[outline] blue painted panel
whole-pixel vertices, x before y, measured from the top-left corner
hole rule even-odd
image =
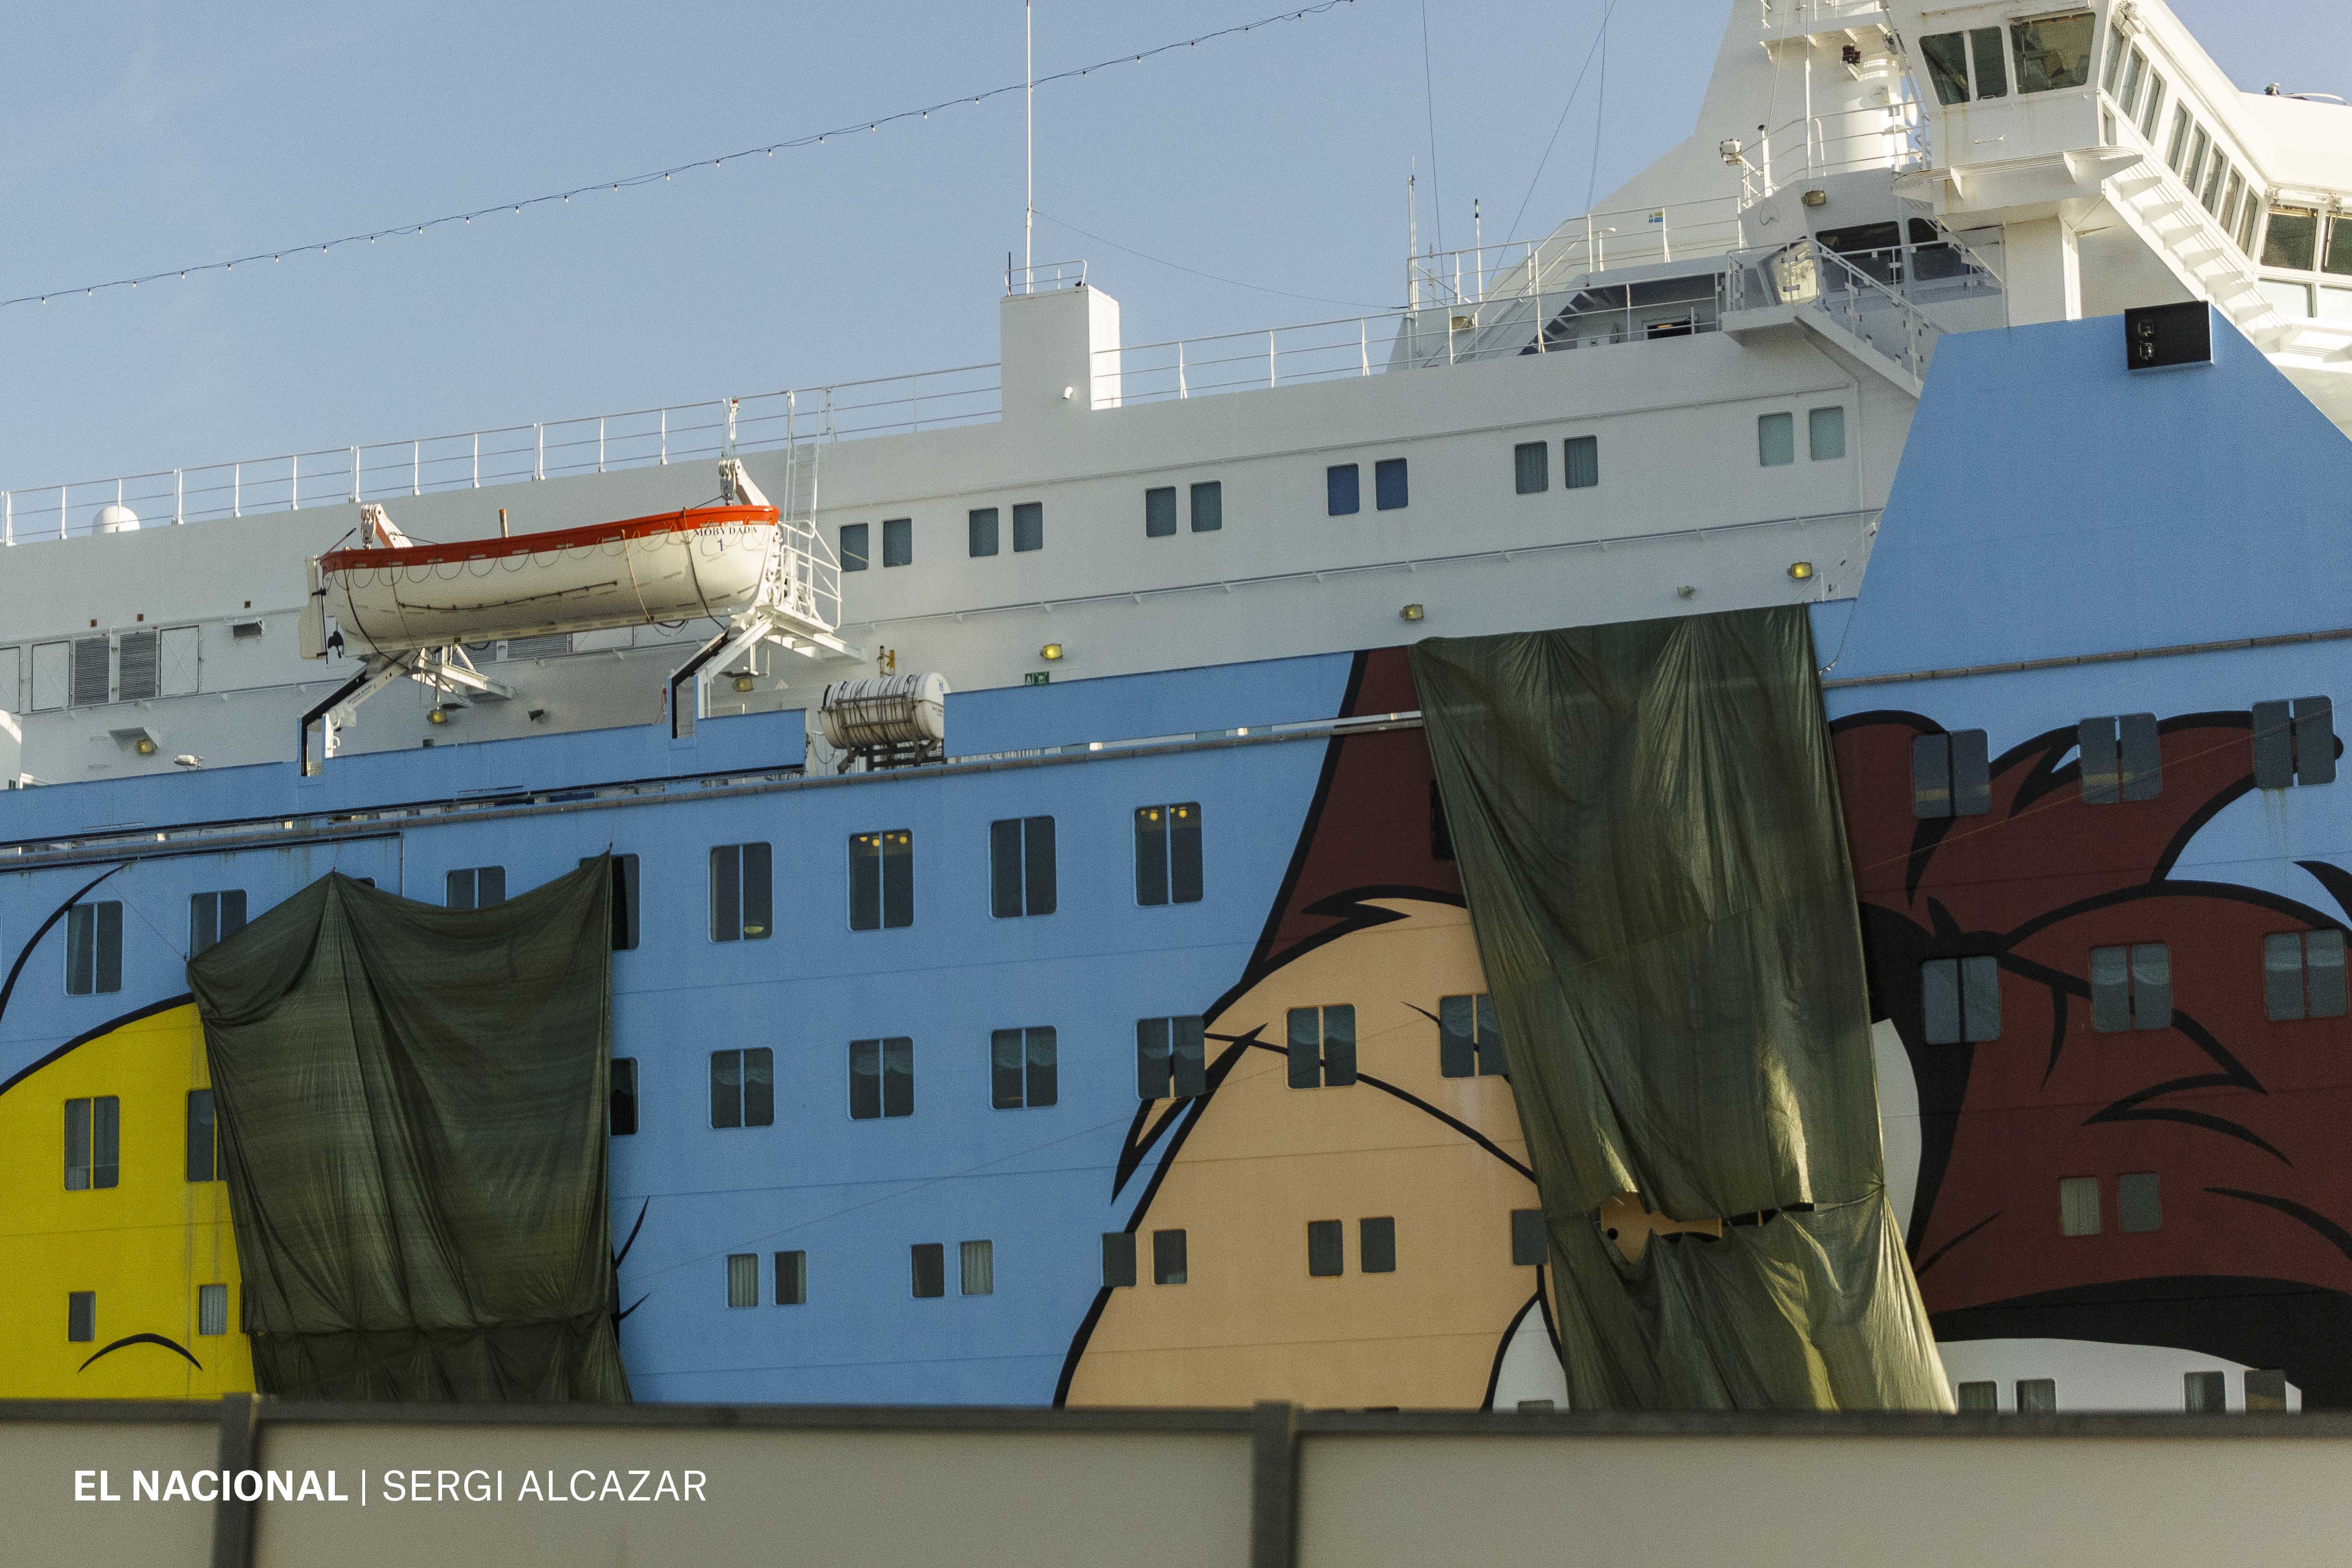
[[[1195,734],[1199,731],[1330,718],[1339,711],[1354,656],[1337,654],[1097,679],[1034,687],[1004,688],[953,693],[949,697],[948,745],[951,755],[972,755],[1112,740]]]

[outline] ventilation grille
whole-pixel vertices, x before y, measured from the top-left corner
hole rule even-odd
[[[151,700],[160,695],[160,656],[158,633],[152,631],[123,633],[120,637],[118,683],[120,700],[126,701]]]
[[[572,650],[572,633],[557,633],[541,636],[507,639],[503,658],[510,661],[568,655]]]
[[[110,644],[107,637],[77,638],[72,645],[70,692],[70,705],[78,707],[103,704],[110,700]]]

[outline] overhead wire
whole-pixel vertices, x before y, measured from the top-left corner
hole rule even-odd
[[[1229,286],[1296,300],[1382,310],[1398,308],[1389,305],[1297,292],[1227,278],[1149,253],[1073,225],[1039,209],[1034,215],[1063,229],[1149,262]]]
[[[1504,242],[1507,246],[1515,237],[1518,224],[1522,220],[1586,77],[1593,64],[1617,0],[1609,0],[1591,46],[1564,103],[1552,132]]]

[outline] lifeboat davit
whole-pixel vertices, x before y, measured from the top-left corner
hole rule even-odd
[[[445,544],[413,543],[382,522],[369,532],[385,542],[329,552],[314,561],[311,604],[340,627],[351,655],[386,655],[510,637],[704,618],[726,622],[758,600],[786,550],[776,507],[729,503],[551,531]]]

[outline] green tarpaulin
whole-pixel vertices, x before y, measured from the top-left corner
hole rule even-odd
[[[1885,1190],[1861,938],[1806,611],[1789,607],[1523,635],[1421,642],[1412,654],[1430,746],[1551,1238],[1561,1346],[1572,1405],[1588,1409],[1759,1408],[1950,1409],[1950,1394]],[[1599,1205],[1629,1191],[1651,1212],[1681,1221],[1732,1217],[1721,1237],[1655,1240],[1633,1262],[1598,1227]]]
[[[609,1057],[610,859],[604,858],[514,900],[472,910],[424,906],[331,874],[190,962],[187,971],[205,1031],[258,1388],[272,1395],[365,1400],[625,1401],[629,1394],[616,1344],[606,1173]]]

